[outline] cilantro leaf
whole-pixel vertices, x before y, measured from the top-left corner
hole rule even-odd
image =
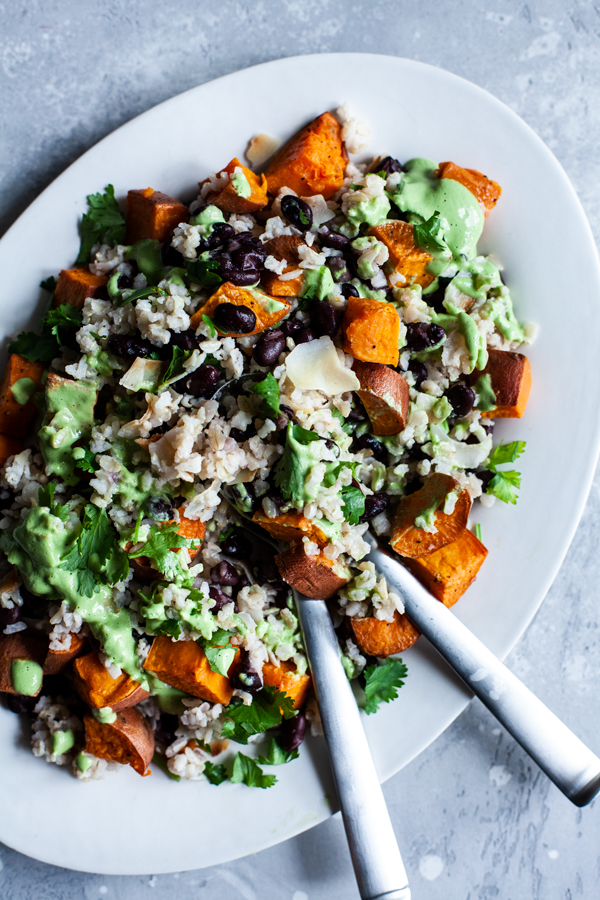
[[[192,261],[186,261],[185,266],[189,279],[193,282],[208,288],[217,287],[221,284],[223,280],[217,273],[219,264],[217,260],[205,260],[199,259]]]
[[[52,294],[54,292],[57,285],[57,280],[54,276],[50,276],[40,282],[40,288]]]
[[[264,401],[262,405],[262,414],[266,417],[278,417],[280,412],[280,396],[279,385],[273,374],[270,371],[262,380],[251,385],[248,390],[263,397]]]
[[[357,486],[351,484],[342,488],[340,493],[343,501],[342,511],[345,519],[352,525],[358,525],[360,517],[365,513],[365,497],[362,492]]]
[[[159,393],[170,384],[182,377],[184,373],[183,364],[191,355],[192,351],[183,349],[177,345],[173,344],[171,349],[172,355],[171,359],[161,380],[157,387],[155,392]]]
[[[169,770],[167,763],[163,755],[157,752],[155,752],[153,756],[152,762],[160,768],[168,777],[175,781],[180,782],[181,780],[181,776],[176,775]]]
[[[202,320],[207,326],[209,330],[209,335],[211,339],[215,338],[217,334],[217,330],[211,318],[206,314],[202,314]]]
[[[340,421],[342,430],[347,434],[352,434],[354,427],[351,422],[346,420],[342,414],[337,408],[333,408],[331,411],[334,418],[338,419]]]
[[[263,765],[278,765],[285,764],[293,760],[298,758],[299,754],[298,750],[288,751],[283,749],[277,738],[272,737],[269,743],[266,756],[259,756],[257,762]]]
[[[38,361],[45,362],[49,362],[59,354],[60,347],[56,337],[52,334],[38,335],[33,332],[21,332],[17,336],[10,344],[8,348],[8,353],[20,355],[33,362]]]
[[[113,305],[119,308],[135,301],[152,295],[161,296],[167,296],[167,290],[151,285],[132,291],[127,289],[120,292],[112,298]],[[152,356],[149,358],[156,358]]]
[[[44,486],[40,487],[38,495],[38,502],[39,506],[49,508],[52,514],[61,519],[64,523],[68,520],[70,515],[68,506],[59,503],[54,500],[54,495],[56,487],[56,483],[49,482]]]
[[[75,466],[80,469],[89,473],[94,473],[96,469],[94,464],[96,459],[97,454],[92,452],[88,447],[75,448],[84,453],[76,459],[74,455],[75,462]]]
[[[222,738],[229,738],[241,744],[247,744],[250,736],[261,733],[280,724],[283,717],[290,718],[295,715],[291,699],[285,694],[268,687],[264,687],[255,694],[251,704],[247,706],[240,702],[236,705],[231,704],[226,711],[226,717],[221,732]]]
[[[223,629],[218,629],[212,634],[211,638],[203,643],[203,648],[210,667],[213,671],[227,677],[235,652],[230,643],[233,634]],[[224,651],[230,651],[225,654]]]
[[[208,760],[205,764],[203,772],[209,782],[214,785],[219,785],[227,780],[228,776],[224,765],[220,764],[217,765],[213,764]]]
[[[304,504],[304,491],[305,479],[316,460],[309,454],[303,453],[302,447],[307,446],[311,443],[320,440],[319,435],[306,429],[299,425],[290,422],[287,431],[284,453],[274,468],[275,485],[280,488],[284,497],[289,500],[298,508]]]
[[[141,556],[147,556],[153,561],[157,569],[164,575],[167,580],[176,580],[182,576],[183,572],[180,562],[176,553],[170,551],[196,546],[193,540],[184,537],[178,533],[179,526],[177,522],[151,525],[149,535],[146,541],[139,549],[129,552],[129,558],[135,558]]]
[[[514,470],[507,471],[496,473],[487,486],[486,493],[492,494],[504,502],[513,504],[517,504],[518,495],[517,491],[520,487],[521,483],[521,473]]]
[[[505,445],[501,443],[493,451],[488,462],[488,468],[494,471],[497,466],[513,462],[523,453],[526,446],[526,441],[515,441]]]
[[[168,636],[175,639],[178,639],[181,633],[181,625],[178,620],[169,618],[162,622],[161,624],[154,627],[154,633],[163,636]]]
[[[81,228],[81,242],[76,264],[84,264],[89,262],[92,247],[99,242],[105,242],[112,246],[124,243],[126,227],[125,219],[115,199],[113,186],[109,184],[103,194],[99,193],[87,195],[88,212],[82,217]]]
[[[367,666],[364,671],[365,683],[365,693],[366,697],[364,707],[366,713],[371,714],[377,711],[381,703],[396,699],[398,695],[398,689],[402,687],[408,670],[401,660],[387,659],[384,664]]]
[[[80,329],[82,322],[82,310],[76,308],[70,304],[62,304],[57,307],[50,309],[41,320],[41,327],[42,333],[50,333],[60,342],[60,338],[59,329]]]
[[[440,213],[437,210],[428,220],[421,224],[415,224],[413,227],[413,235],[414,243],[423,249],[435,255],[439,255],[441,251],[449,252],[447,245],[442,236],[442,221]]]
[[[81,528],[74,547],[60,562],[59,568],[77,573],[79,590],[84,596],[92,597],[98,580],[103,583],[113,585],[124,579],[129,571],[127,556],[117,543],[117,535],[105,509],[100,509],[93,504],[86,504]]]
[[[481,541],[481,537],[482,533],[481,524],[479,523],[475,523],[472,528],[473,532],[477,539]]]
[[[273,775],[265,775],[263,771],[256,761],[239,752],[235,757],[232,774],[230,779],[232,783],[243,783],[250,787],[268,788],[277,783],[277,778]]]

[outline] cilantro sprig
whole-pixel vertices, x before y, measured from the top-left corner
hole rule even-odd
[[[117,244],[123,244],[125,240],[126,222],[115,198],[113,185],[109,184],[103,193],[91,194],[87,196],[88,212],[83,215],[81,225],[81,242],[76,264],[85,264],[89,262],[92,248],[96,243],[103,242],[113,246]]]
[[[365,698],[364,709],[367,714],[375,713],[381,704],[396,699],[398,695],[398,689],[402,687],[407,674],[407,669],[401,660],[387,659],[383,664],[367,666],[364,671],[365,685]]]
[[[19,354],[30,361],[49,362],[58,355],[64,339],[62,332],[81,328],[82,320],[82,311],[68,304],[62,304],[55,308],[50,309],[41,320],[41,335],[34,332],[20,332],[10,345],[7,352]]]
[[[249,386],[248,390],[264,398],[261,407],[261,414],[265,418],[272,417],[270,418],[278,417],[280,412],[280,393],[278,381],[270,371],[261,381],[256,382]]]
[[[303,506],[305,479],[315,461],[308,454],[304,454],[302,448],[320,439],[319,435],[306,429],[296,423],[289,423],[287,431],[284,452],[281,458],[274,468],[274,477],[276,486],[280,488],[284,498],[289,499],[296,508]]]
[[[242,703],[230,704],[226,711],[226,718],[223,724],[221,734],[223,738],[229,738],[240,744],[247,744],[250,736],[264,732],[281,724],[283,718],[291,718],[296,714],[291,699],[285,694],[266,686],[254,695],[252,703],[248,706]]]
[[[276,737],[272,737],[269,742],[266,755],[257,757],[257,762],[262,765],[281,765],[293,761],[299,757],[299,752],[297,749],[290,751],[284,749]]]
[[[177,553],[170,552],[184,548],[190,548],[195,546],[194,541],[183,536],[178,533],[179,526],[177,522],[150,525],[150,531],[147,539],[140,547],[128,552],[129,558],[135,558],[145,556],[151,559],[156,567],[165,577],[169,581],[176,581],[181,578],[184,573]]]
[[[501,443],[495,448],[488,460],[487,467],[494,475],[486,489],[486,493],[491,494],[506,503],[516,504],[521,483],[521,473],[515,470],[498,471],[498,466],[505,465],[513,462],[521,456],[527,443],[523,441],[515,441],[505,445]]]
[[[228,776],[225,766],[221,764],[214,764],[208,761],[205,764],[203,772],[209,782],[214,785],[219,785],[227,780]]]
[[[230,779],[232,783],[243,783],[250,787],[256,787],[265,789],[270,787],[277,783],[277,776],[265,774],[256,761],[242,753],[238,752],[235,758],[232,773]]]
[[[413,226],[413,234],[414,242],[421,248],[435,256],[450,254],[448,247],[443,237],[443,222],[440,214],[437,210],[427,221]]]
[[[72,550],[61,560],[59,568],[76,573],[80,593],[87,597],[93,596],[97,582],[114,585],[128,576],[128,563],[127,556],[118,545],[117,534],[105,510],[99,508],[93,504],[85,504],[82,526]]]

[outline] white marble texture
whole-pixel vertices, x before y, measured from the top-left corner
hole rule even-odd
[[[6,228],[47,183],[97,140],[138,113],[183,90],[239,68],[281,56],[342,50],[377,52],[409,57],[444,67],[488,89],[519,113],[551,147],[572,179],[598,238],[600,227],[600,7],[575,0],[541,0],[527,4],[510,0],[434,0],[238,0],[5,0],[0,3],[0,232]],[[416,900],[571,900],[597,897],[600,890],[600,802],[580,812],[570,805],[476,701],[436,743],[384,786]],[[41,864],[0,845],[0,897],[4,900],[101,900],[188,900],[263,900],[345,900],[357,896],[341,823],[337,817],[278,847],[233,863],[189,873],[154,877],[112,877],[81,874]],[[584,516],[560,574],[528,632],[507,661],[510,667],[596,750],[600,750],[599,589],[600,481],[597,477]]]

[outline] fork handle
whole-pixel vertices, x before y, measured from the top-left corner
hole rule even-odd
[[[372,548],[369,558],[387,581],[403,598],[407,615],[472,691],[504,726],[560,790],[577,806],[585,806],[600,790],[600,759],[511,672],[494,655],[467,627],[425,589],[411,573],[369,535],[365,535]]]
[[[362,900],[410,900],[411,895],[405,870],[361,721],[355,698],[341,663],[339,646],[325,602],[297,595],[297,605],[329,753],[354,870]]]

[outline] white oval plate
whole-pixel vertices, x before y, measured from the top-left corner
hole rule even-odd
[[[151,187],[190,199],[197,181],[244,152],[248,138],[262,131],[287,139],[306,121],[346,100],[372,127],[371,151],[406,159],[416,156],[452,161],[483,171],[502,185],[502,197],[488,221],[481,247],[501,259],[520,320],[539,322],[540,336],[530,350],[535,384],[525,419],[500,423],[496,437],[527,440],[521,495],[517,507],[475,508],[472,519],[479,522],[490,554],[477,580],[454,611],[498,656],[504,657],[528,625],[557,572],[574,533],[588,493],[599,445],[600,323],[597,310],[600,280],[595,246],[583,210],[563,170],[548,149],[520,118],[485,91],[447,72],[413,61],[376,55],[330,54],[284,59],[232,74],[173,98],[133,120],[92,148],[43,192],[0,242],[0,270],[3,276],[2,337],[36,321],[44,302],[37,287],[41,279],[72,263],[78,248],[77,221],[85,209],[85,196],[112,181],[120,198],[131,188]],[[276,770],[280,783],[266,791],[228,784],[217,788],[205,783],[174,783],[158,772],[143,780],[129,768],[103,782],[81,784],[66,772],[34,758],[25,748],[19,718],[0,708],[0,839],[15,849],[49,863],[103,874],[151,874],[198,868],[259,851],[311,827],[333,813],[328,797],[334,795],[323,741],[307,741],[298,761]],[[379,774],[386,780],[430,744],[465,707],[470,696],[423,639],[404,655],[410,674],[398,700],[363,720]]]

